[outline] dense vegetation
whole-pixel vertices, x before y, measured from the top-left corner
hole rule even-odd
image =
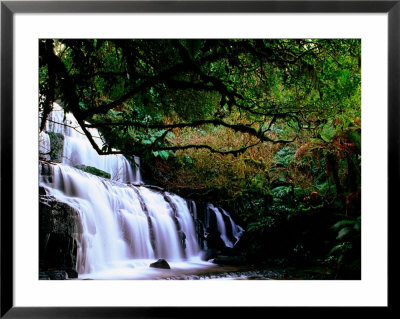
[[[245,251],[252,262],[269,262],[299,266],[318,265],[330,268],[336,278],[360,278],[361,184],[361,41],[354,39],[300,39],[246,40],[240,39],[218,40],[60,40],[39,40],[40,54],[40,112],[45,117],[51,110],[53,101],[60,100],[65,110],[73,113],[87,137],[99,154],[141,155],[144,174],[149,181],[187,197],[216,203],[226,208],[247,232],[237,249]],[[97,127],[106,141],[101,150],[88,132],[91,127]]]

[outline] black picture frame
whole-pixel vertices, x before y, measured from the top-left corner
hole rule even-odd
[[[13,300],[13,120],[13,21],[15,13],[118,13],[123,12],[152,13],[209,13],[236,12],[255,13],[259,12],[276,13],[388,13],[388,19],[388,168],[388,220],[392,221],[393,215],[399,212],[398,195],[399,183],[400,127],[399,123],[400,115],[400,0],[390,1],[277,1],[224,1],[217,0],[213,1],[1,1],[1,280],[1,310],[0,317],[11,318],[174,318],[198,316],[226,316],[228,311],[235,315],[247,316],[254,311],[269,312],[278,308],[252,307],[242,307],[234,309],[202,307],[194,309],[190,307],[122,307],[117,308],[107,307],[14,307]],[[326,306],[322,309],[317,307],[290,307],[277,310],[297,316],[306,315],[313,309],[327,311]],[[379,307],[379,311],[387,312],[393,310],[392,294],[389,294],[388,307]],[[389,252],[392,247],[390,241],[393,231],[394,223],[388,222],[388,242]],[[359,314],[361,309],[348,306],[345,311],[350,314]],[[334,315],[340,308],[330,308],[329,311]],[[388,263],[390,266],[392,258],[388,253]],[[363,310],[375,312],[370,307]]]

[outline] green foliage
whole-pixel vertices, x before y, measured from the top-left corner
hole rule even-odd
[[[277,165],[281,165],[287,167],[290,163],[294,157],[296,151],[290,148],[292,147],[289,146],[285,146],[276,153],[274,157],[275,160]]]
[[[117,148],[126,153],[140,155],[150,148],[154,151],[169,147],[171,137],[164,136],[154,145],[151,136],[159,136],[163,130],[162,124],[179,123],[200,120],[222,119],[229,124],[237,123],[250,128],[253,135],[264,140],[275,139],[292,139],[306,129],[311,130],[325,141],[330,141],[338,127],[331,119],[338,114],[344,126],[360,112],[360,41],[351,39],[322,40],[318,39],[265,39],[256,40],[230,39],[218,40],[196,39],[137,40],[77,39],[40,40],[40,94],[45,100],[51,96],[62,99],[65,106],[76,115],[81,111],[86,120],[94,125],[106,122],[116,123],[129,122],[133,125],[100,126],[108,145],[105,149]],[[60,69],[49,71],[50,60],[48,54],[50,45],[67,70],[68,74],[60,74]],[[188,130],[197,135],[201,132],[211,133],[212,129],[192,126]],[[70,76],[70,83],[62,85],[66,76]],[[109,104],[105,112],[97,110]],[[161,125],[159,128],[151,128],[150,125]],[[179,133],[177,127],[172,133]],[[251,131],[240,129],[242,133]],[[227,140],[221,140],[222,146]]]
[[[205,40],[200,40],[197,39],[193,40],[180,40],[181,45],[187,50],[189,55],[190,55],[191,59],[195,59],[201,52],[201,48],[204,46],[205,42]]]
[[[336,239],[338,243],[329,251],[327,259],[331,263],[338,265],[339,269],[338,270],[339,273],[343,266],[348,267],[360,267],[361,257],[361,215],[355,219],[344,219],[337,222],[332,227],[337,233]]]
[[[171,154],[169,151],[156,151],[152,152],[155,157],[160,157],[162,159],[167,160]]]
[[[276,220],[271,216],[265,216],[255,222],[252,222],[248,224],[248,226],[247,231],[252,232],[260,231],[260,230],[264,231],[266,229],[270,228],[275,227],[276,223]]]
[[[333,247],[329,253],[329,256],[327,260],[329,260],[329,262],[334,262],[338,263],[338,264],[342,262],[345,257],[347,253],[353,249],[352,243],[350,242],[342,242]]]
[[[283,199],[289,195],[290,195],[292,191],[292,187],[290,186],[281,186],[274,188],[272,191],[274,198],[274,199],[279,200]]]
[[[332,122],[332,119],[330,119],[328,123],[323,126],[322,129],[320,133],[321,138],[326,142],[331,142],[333,138],[336,133],[336,130]]]
[[[330,185],[328,181],[327,180],[321,183],[322,184],[317,184],[315,185],[318,190],[318,193],[324,196],[328,195],[332,190],[333,187],[334,189],[334,186]]]
[[[337,239],[341,239],[350,233],[354,231],[356,232],[360,232],[361,228],[361,217],[359,217],[355,220],[342,220],[333,225],[332,228],[339,231],[338,234]]]

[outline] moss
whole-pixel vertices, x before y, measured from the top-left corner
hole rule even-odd
[[[57,133],[51,132],[47,132],[48,136],[49,134],[51,148],[50,155],[51,160],[58,163],[62,162],[63,151],[64,141],[64,135]]]
[[[76,165],[74,167],[88,173],[101,177],[110,179],[111,177],[111,175],[110,174],[106,172],[91,166],[81,165]]]

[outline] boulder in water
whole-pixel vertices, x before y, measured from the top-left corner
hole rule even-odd
[[[171,269],[170,265],[168,263],[165,259],[159,259],[155,262],[150,264],[150,267],[156,268],[167,269]]]

